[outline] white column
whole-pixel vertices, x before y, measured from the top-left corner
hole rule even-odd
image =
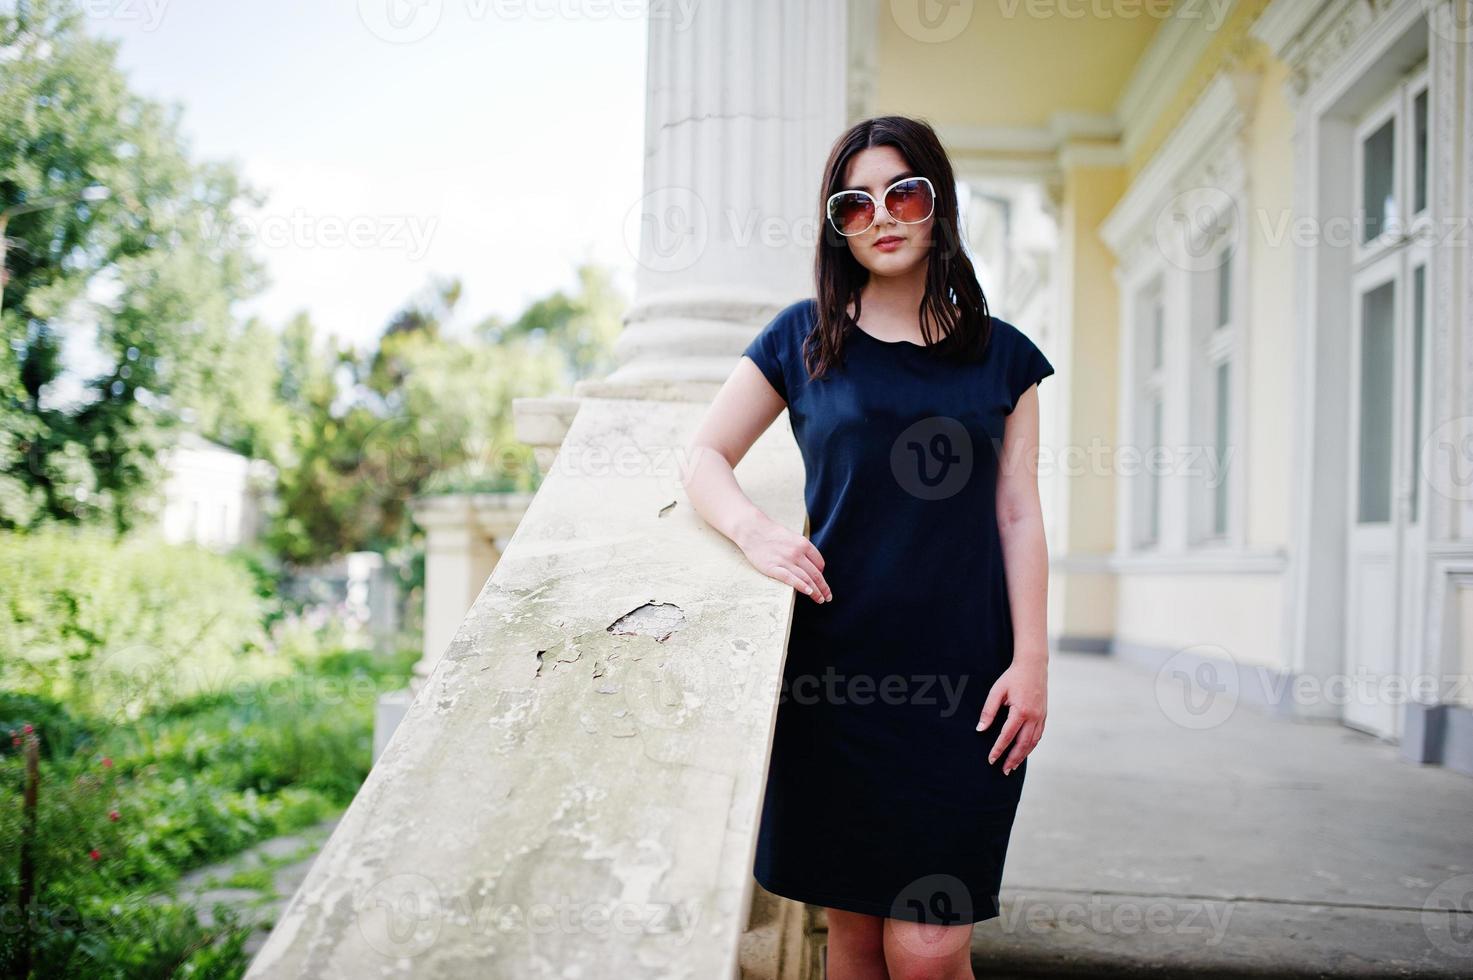
[[[817,234],[822,171],[829,148],[845,127],[847,0],[714,0],[696,5],[658,5],[650,11],[644,193],[626,220],[626,240],[639,254],[634,301],[616,350],[621,364],[605,382],[581,385],[579,393],[602,394],[631,386],[723,382],[755,330],[783,305],[812,294],[812,256]]]

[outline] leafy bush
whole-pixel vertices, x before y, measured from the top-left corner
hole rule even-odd
[[[137,896],[107,897],[83,894],[70,899],[36,904],[29,918],[34,937],[31,977],[81,977],[116,980],[149,977],[193,977],[223,980],[242,976],[250,959],[243,947],[252,930],[231,907],[218,903],[213,909],[214,925],[203,925],[196,909],[184,902],[153,902]],[[21,918],[0,935],[0,976],[19,976]]]
[[[272,837],[300,830],[342,812],[369,771],[376,696],[405,685],[419,654],[410,650],[393,657],[335,647],[331,628],[291,615],[263,628],[280,606],[270,594],[271,572],[242,560],[140,538],[120,540],[88,531],[50,531],[27,537],[0,534],[0,913],[0,976],[20,975],[28,938],[32,977],[240,976],[247,960],[242,945],[252,929],[221,907],[211,923],[169,893],[181,875]],[[27,742],[39,747],[38,801],[32,818],[24,808]],[[27,913],[17,907],[26,843],[34,894]]]
[[[35,976],[165,976],[172,975],[239,976],[245,964],[238,947],[250,930],[217,916],[214,928],[198,923],[187,906],[157,901],[185,872],[219,860],[263,840],[306,828],[338,813],[350,802],[370,767],[374,707],[379,693],[404,686],[418,654],[408,651],[390,659],[359,651],[334,651],[291,663],[292,676],[173,702],[132,721],[90,730],[76,755],[55,754],[42,762],[32,855],[36,872],[36,907],[47,911],[39,927]],[[0,903],[13,922],[18,914],[10,898],[19,892],[19,844],[23,837],[25,768],[20,752],[0,755]],[[17,961],[21,931],[0,929],[0,976]],[[55,717],[85,730],[86,725],[35,699]],[[63,921],[86,913],[91,925],[82,927]],[[44,720],[30,735],[48,742]],[[116,905],[118,914],[99,912]]]
[[[137,717],[152,707],[203,691],[285,671],[261,657],[246,659],[242,655],[262,648],[265,605],[250,574],[237,563],[199,548],[174,546],[143,536],[118,541],[101,531],[58,529],[36,534],[0,534],[0,678],[0,687],[64,703],[73,713],[101,718]]]
[[[43,758],[66,758],[80,751],[93,741],[97,734],[97,727],[86,719],[76,717],[64,705],[42,696],[16,693],[0,690],[0,757],[19,748],[15,740],[20,736],[25,725],[29,724],[46,733],[46,737],[39,742]]]

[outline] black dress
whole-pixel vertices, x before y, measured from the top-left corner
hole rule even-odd
[[[784,400],[805,467],[809,538],[822,555],[833,601],[820,604],[799,592],[791,629],[755,856],[754,877],[772,893],[817,905],[911,921],[955,925],[995,918],[1006,851],[1028,761],[1004,776],[1005,751],[994,764],[986,758],[1009,714],[1005,705],[983,733],[975,729],[991,686],[1013,660],[1013,635],[995,507],[996,484],[1006,417],[1024,391],[1055,371],[1040,350],[1013,325],[994,317],[987,353],[978,362],[958,365],[915,343],[882,341],[850,324],[842,362],[824,379],[810,381],[802,364],[802,342],[816,321],[815,299],[790,304],[768,323],[745,351]]]

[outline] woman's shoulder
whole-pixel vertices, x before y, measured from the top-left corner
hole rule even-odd
[[[1008,320],[989,314],[989,322],[991,331],[986,350],[999,349],[1001,359],[1010,360],[1030,353],[1038,347],[1024,330]]]
[[[1005,343],[1015,342],[1019,337],[1026,337],[1023,331],[1013,323],[995,315],[989,315],[988,320],[995,336],[1001,337]]]

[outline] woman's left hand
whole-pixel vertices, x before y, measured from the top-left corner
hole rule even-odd
[[[1042,737],[1047,707],[1047,661],[1043,657],[1020,659],[1015,657],[1013,664],[997,679],[984,705],[977,729],[981,731],[989,727],[1002,704],[1009,707],[1008,717],[989,756],[989,763],[995,763],[1011,742],[1013,746],[1003,766],[1004,775],[1008,774],[1026,758]]]

